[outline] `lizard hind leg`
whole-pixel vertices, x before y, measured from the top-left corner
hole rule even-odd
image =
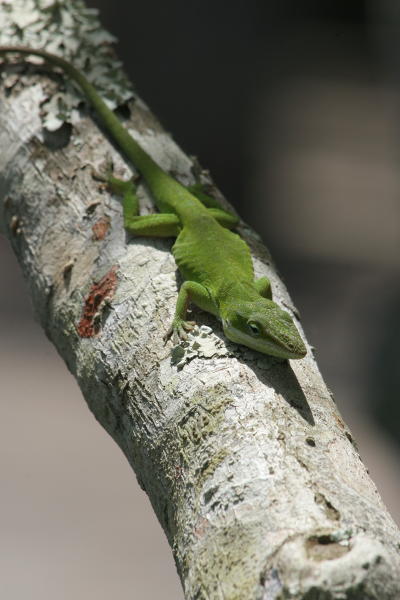
[[[108,187],[112,193],[122,197],[124,219],[124,223],[131,218],[137,216],[139,213],[139,201],[137,193],[137,187],[133,179],[130,179],[126,181],[116,178],[112,175],[109,175],[106,180]]]
[[[124,209],[124,226],[127,231],[135,236],[148,237],[177,237],[181,229],[181,225],[178,216],[172,213],[159,213],[140,216],[126,215]]]
[[[211,196],[205,191],[205,187],[202,183],[198,182],[198,183],[191,185],[186,188],[192,195],[202,202],[202,204],[208,208],[218,208],[222,209],[221,205],[215,198]]]
[[[239,223],[239,218],[235,215],[223,209],[219,208],[208,208],[208,213],[215,218],[216,221],[222,226],[226,228],[231,229],[235,228]]]
[[[272,290],[271,283],[267,277],[263,276],[255,280],[254,284],[259,294],[265,298],[272,300]]]
[[[219,201],[205,192],[203,184],[198,183],[187,187],[188,191],[201,201],[203,205],[207,207],[209,214],[215,218],[219,224],[226,228],[231,229],[235,228],[239,224],[239,219],[237,216],[223,208]]]
[[[113,165],[111,161],[107,161],[106,167],[100,172],[96,170],[91,171],[93,178],[103,183],[112,194],[122,197],[123,201],[124,219],[139,215],[139,202],[137,194],[137,188],[135,182],[139,177],[133,177],[128,180],[124,180],[114,177],[113,172]]]
[[[95,178],[105,182],[109,190],[114,194],[122,197],[124,226],[127,231],[135,236],[148,237],[176,237],[179,233],[181,229],[179,218],[175,214],[169,213],[161,213],[139,216],[139,201],[137,193],[137,187],[135,183],[136,178],[132,178],[128,180],[122,180],[113,176],[112,171],[112,167],[110,167],[104,176],[94,173]]]

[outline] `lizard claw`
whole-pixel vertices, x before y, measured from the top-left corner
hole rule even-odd
[[[194,321],[185,321],[181,319],[175,319],[164,336],[164,340],[165,342],[172,337],[174,343],[178,345],[181,340],[187,340],[187,333],[193,330],[196,324]]]

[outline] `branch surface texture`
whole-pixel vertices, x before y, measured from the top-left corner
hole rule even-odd
[[[107,155],[113,159],[116,174],[127,178],[132,173],[87,112],[77,110],[82,96],[56,71],[50,71],[37,60],[13,60],[1,67],[0,110],[0,212],[3,231],[8,235],[29,284],[36,313],[46,332],[77,379],[91,411],[123,450],[149,498],[170,542],[187,599],[264,600],[398,600],[400,596],[400,536],[360,458],[355,443],[319,373],[310,348],[305,359],[286,364],[227,342],[214,318],[199,311],[194,315],[199,326],[184,348],[165,345],[162,338],[171,322],[179,280],[167,240],[129,238],[124,232],[121,203],[93,180],[92,170],[101,170]],[[0,44],[21,44],[41,48],[69,58],[91,78],[113,107],[134,96],[108,46],[111,37],[100,28],[96,15],[79,1],[17,0],[0,3]],[[140,99],[134,97],[127,127],[158,163],[185,184],[210,181],[208,174],[180,150]],[[256,235],[243,224],[240,231],[252,249],[256,275],[270,277],[276,301],[293,314],[297,313],[265,250]],[[143,183],[138,186],[143,212],[154,210]]]

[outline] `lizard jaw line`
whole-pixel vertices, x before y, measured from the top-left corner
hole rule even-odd
[[[296,359],[303,358],[305,354],[293,352],[273,341],[270,342],[262,338],[256,339],[249,335],[233,327],[228,322],[224,321],[224,332],[228,338],[236,343],[242,344],[261,353],[282,358],[291,359]]]

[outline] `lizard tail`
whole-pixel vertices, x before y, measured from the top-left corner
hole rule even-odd
[[[51,64],[61,68],[79,87],[86,98],[91,104],[107,132],[122,150],[126,156],[146,179],[151,179],[152,175],[161,170],[159,166],[152,159],[139,145],[122,125],[111,109],[106,105],[94,87],[82,73],[66,60],[58,56],[42,50],[21,46],[0,46],[0,55],[15,53],[26,55],[32,55],[40,57]]]

